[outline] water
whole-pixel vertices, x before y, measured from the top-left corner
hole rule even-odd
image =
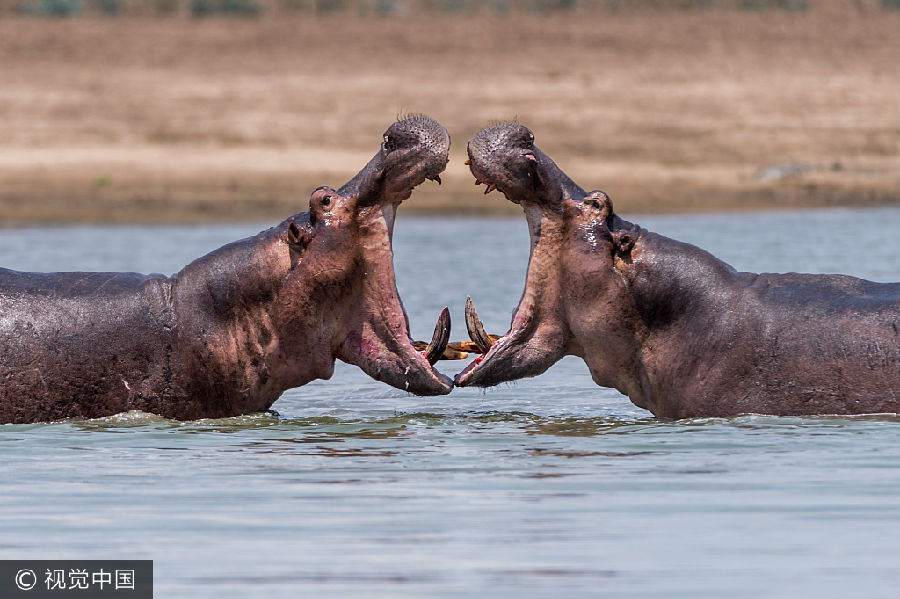
[[[862,597],[896,597],[900,586],[900,431],[897,417],[825,418],[747,417],[670,422],[657,420],[616,392],[593,385],[582,361],[568,357],[542,376],[487,391],[459,389],[441,398],[415,398],[369,379],[356,368],[339,364],[333,378],[287,392],[274,406],[279,414],[182,423],[132,413],[90,422],[0,426],[0,559],[109,558],[154,559],[156,597]],[[651,230],[700,245],[742,270],[841,272],[883,281],[900,279],[898,209],[636,218]],[[527,254],[525,220],[415,220],[400,213],[395,236],[397,279],[417,338],[428,338],[439,308],[449,303],[460,339],[465,295],[471,294],[489,331],[503,333],[522,290]],[[262,229],[264,225],[196,227],[96,227],[0,231],[0,265],[21,270],[122,270],[172,272],[204,252]],[[442,362],[444,373],[461,371],[464,362]]]

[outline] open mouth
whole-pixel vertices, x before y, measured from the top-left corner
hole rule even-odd
[[[430,341],[413,341],[409,334],[409,319],[396,288],[396,281],[394,281],[394,292],[399,304],[402,315],[402,323],[404,330],[399,333],[405,336],[406,342],[416,353],[416,360],[425,360],[428,364],[427,368],[423,363],[421,366],[431,371],[435,378],[443,380],[447,378],[432,367],[447,354],[451,328],[451,321],[448,306],[444,307],[439,314]],[[397,208],[404,198],[383,206],[382,211],[389,234],[389,243],[393,255],[392,240],[393,229]],[[440,184],[440,175],[424,175],[421,181],[417,182],[413,187],[426,180],[434,181]],[[412,192],[412,187],[404,194],[407,198]]]
[[[410,197],[416,187],[428,180],[441,184],[440,174],[446,166],[449,153],[449,137],[440,125],[426,119],[412,119],[393,125],[385,135],[385,144],[392,135],[408,141],[410,136],[418,136],[421,143],[389,151],[384,147],[360,173],[342,187],[339,193],[358,196],[360,234],[362,238],[362,278],[364,289],[357,318],[337,349],[342,360],[358,366],[372,378],[417,395],[437,395],[449,393],[453,386],[452,380],[435,369],[434,365],[448,350],[451,323],[449,311],[446,307],[439,313],[430,342],[413,341],[410,335],[409,319],[397,289],[393,257],[392,237],[398,206]]]
[[[409,319],[397,289],[393,266],[392,245],[388,231],[396,206],[385,206],[383,214],[371,220],[369,226],[376,232],[367,252],[364,283],[366,290],[363,294],[360,312],[364,316],[351,329],[340,345],[339,354],[344,361],[357,365],[371,377],[399,389],[418,395],[437,395],[449,393],[453,386],[452,380],[435,369],[434,365],[447,351],[451,327],[449,310],[445,307],[439,313],[430,342],[414,342],[410,336]]]
[[[444,357],[448,347],[451,328],[449,309],[446,305],[441,311],[436,322],[431,340],[427,342],[409,340],[412,347],[422,355],[431,366]],[[402,201],[410,196],[414,187],[426,180],[435,181],[439,186],[442,182],[438,173],[424,175],[422,181],[418,182],[405,193],[406,197],[401,199],[395,204],[384,205],[382,209],[391,240],[397,208]],[[409,320],[405,309],[401,305],[404,321],[407,331],[409,330]]]
[[[566,353],[568,338],[557,304],[560,293],[560,250],[565,230],[566,201],[571,197],[584,195],[583,191],[534,145],[534,135],[527,127],[514,123],[504,123],[486,128],[469,140],[467,147],[468,158],[466,162],[475,178],[475,185],[486,185],[485,195],[497,189],[511,202],[523,207],[530,238],[529,257],[524,291],[513,315],[509,331],[501,337],[487,335],[471,301],[467,301],[466,324],[472,343],[481,355],[456,376],[456,386],[490,386],[501,382],[541,374]]]
[[[509,331],[504,335],[500,336],[487,333],[471,299],[467,297],[465,312],[466,328],[472,343],[463,347],[480,355],[455,377],[455,385],[464,386],[477,383],[477,372],[487,364],[527,340],[533,329],[532,321],[534,302],[527,279],[525,291],[514,313]],[[520,204],[505,192],[502,181],[498,184],[499,177],[488,176],[472,157],[466,162],[475,178],[475,185],[486,185],[485,195],[498,189],[509,201]],[[529,268],[532,261],[534,248],[539,236],[540,222],[533,223],[527,209],[526,216],[529,222],[530,247]]]

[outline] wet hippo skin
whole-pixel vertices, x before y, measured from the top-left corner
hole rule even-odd
[[[876,283],[842,275],[740,273],[702,249],[648,231],[615,215],[611,199],[602,191],[585,192],[534,144],[534,134],[524,126],[508,123],[483,130],[468,143],[470,167],[476,179],[523,207],[530,232],[531,250],[525,290],[513,317],[509,333],[498,340],[486,339],[473,307],[466,311],[469,333],[485,353],[455,378],[458,386],[485,386],[542,373],[565,354],[583,357],[597,385],[617,388],[637,405],[663,417],[678,418],[756,413],[782,415],[900,413],[900,283]],[[837,230],[835,243],[846,243],[849,251],[861,251],[855,240],[842,239]]]
[[[436,179],[447,163],[450,140],[445,128],[422,116],[393,123],[373,159],[338,191],[323,186],[312,193],[308,209],[255,236],[226,245],[193,262],[171,277],[130,273],[25,273],[0,268],[0,423],[20,423],[105,416],[128,410],[142,410],[175,419],[230,416],[268,409],[284,390],[332,375],[335,358],[357,365],[372,377],[412,393],[429,395],[449,393],[453,382],[431,366],[446,346],[450,326],[445,312],[439,323],[433,346],[420,353],[410,343],[408,322],[394,280],[391,238],[397,206],[425,179]]]

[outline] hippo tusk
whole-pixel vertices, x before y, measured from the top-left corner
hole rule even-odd
[[[448,307],[444,307],[437,320],[434,330],[432,340],[427,346],[424,351],[425,356],[429,363],[434,365],[443,355],[448,345],[451,326],[450,316]]]
[[[471,298],[467,296],[465,311],[465,316],[466,324],[469,336],[476,345],[480,353],[485,354],[488,352],[494,341],[484,330],[482,322],[478,316]]]
[[[500,339],[500,335],[485,334],[484,336],[490,342],[480,345],[474,341],[466,341],[448,342],[450,327],[449,311],[446,315],[442,311],[435,328],[434,334],[431,342],[417,341],[412,342],[415,349],[424,353],[432,364],[438,360],[456,360],[467,359],[470,353],[486,353],[481,349],[485,344],[488,350],[493,343]],[[476,327],[483,331],[483,327],[472,306],[471,310],[477,323]],[[438,354],[437,350],[440,345],[444,347],[443,353]],[[447,339],[440,339],[444,329],[447,334]],[[467,306],[472,303],[469,299]]]

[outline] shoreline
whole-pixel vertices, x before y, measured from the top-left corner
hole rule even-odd
[[[307,209],[310,193],[322,184],[338,188],[372,157],[363,150],[338,150],[331,148],[244,148],[240,149],[147,147],[139,148],[30,149],[22,153],[0,148],[0,226],[34,223],[184,223],[272,221]],[[731,164],[663,165],[653,162],[606,161],[563,154],[557,164],[587,190],[600,188],[610,195],[618,212],[636,214],[664,214],[900,205],[900,180],[893,177],[896,166],[889,159],[870,159],[820,165],[793,163],[755,167]],[[518,215],[522,210],[496,191],[486,195],[463,164],[465,157],[457,147],[439,185],[424,181],[403,204],[403,213],[439,217],[458,216]]]
[[[160,225],[265,222],[275,223],[295,213],[305,211],[309,206],[277,202],[253,203],[169,201],[146,198],[122,201],[115,199],[53,200],[32,198],[24,203],[39,202],[41,207],[24,206],[21,198],[0,195],[0,228],[78,225]],[[826,209],[882,208],[900,208],[900,198],[891,193],[828,190],[824,193],[793,189],[788,195],[771,192],[741,191],[719,192],[708,190],[701,197],[676,198],[664,204],[654,201],[643,202],[630,200],[626,197],[613,197],[616,213],[629,215],[730,214]],[[438,201],[427,198],[418,198],[414,196],[404,202],[400,210],[402,215],[420,218],[504,218],[521,216],[521,208],[494,192],[495,197],[486,205],[476,192],[474,199],[462,198],[451,206],[447,203],[455,197],[450,194]]]
[[[828,9],[801,11],[627,11],[605,14],[409,16],[401,18],[301,17],[246,19],[80,18],[59,20],[0,17],[0,123],[0,222],[220,222],[282,218],[305,208],[313,188],[346,182],[372,157],[387,126],[401,113],[423,111],[446,127],[454,140],[441,188],[429,182],[419,187],[402,210],[422,214],[517,214],[519,209],[496,193],[484,196],[463,164],[466,141],[490,123],[514,118],[534,131],[537,145],[585,189],[604,189],[622,213],[667,213],[896,204],[900,201],[900,86],[900,11],[862,10],[859,3],[837,2]]]

